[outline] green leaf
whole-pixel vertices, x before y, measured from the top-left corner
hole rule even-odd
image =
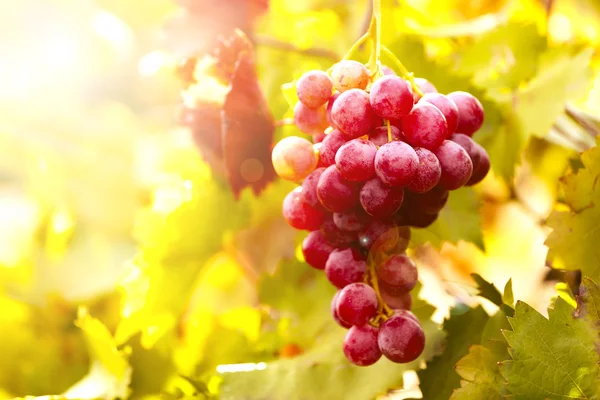
[[[470,275],[476,281],[478,291],[477,295],[485,298],[493,303],[498,306],[502,306],[503,302],[502,296],[496,287],[492,284],[483,279],[479,274],[474,273]]]
[[[553,309],[549,309],[549,321],[528,305],[522,302],[517,302],[515,316],[509,320],[513,330],[503,332],[510,347],[510,353],[512,360],[502,363],[500,370],[516,400],[525,399],[600,399],[600,373],[599,356],[594,345],[595,338],[590,331],[585,321],[573,318],[574,309],[559,297]]]
[[[454,314],[444,323],[444,329],[447,333],[447,338],[444,352],[427,364],[427,368],[418,372],[422,394],[424,399],[433,400],[445,400],[449,398],[453,390],[459,387],[460,380],[459,375],[450,372],[454,366],[468,351],[470,345],[480,343],[482,336],[482,332],[488,321],[490,316],[479,306],[457,315],[457,309],[453,310]]]
[[[423,244],[428,242],[437,247],[441,246],[442,242],[447,241],[454,243],[463,240],[471,242],[483,249],[484,245],[480,222],[479,203],[479,199],[475,192],[470,188],[462,188],[451,193],[448,202],[439,215],[438,219],[429,227],[425,229],[413,229],[412,241],[416,244]]]
[[[562,184],[565,194],[565,201],[570,207],[572,211],[553,211],[549,217],[547,223],[553,230],[544,243],[549,247],[548,259],[556,263],[556,267],[571,270],[581,269],[584,276],[600,276],[600,253],[600,249],[597,245],[600,240],[600,207],[596,200],[600,197],[600,187],[597,183],[600,178],[600,147],[595,147],[583,153],[581,159],[584,166],[575,173],[568,174],[562,180]]]
[[[456,364],[455,369],[462,379],[460,388],[454,390],[449,400],[470,400],[474,399],[501,400],[506,393],[505,382],[498,368],[498,363],[506,360],[509,356],[506,346],[499,345],[489,348],[479,345],[473,345],[469,350],[469,354],[464,357]]]
[[[504,288],[503,298],[503,302],[511,307],[513,307],[514,303],[514,297],[512,283],[512,278],[507,281],[507,282]]]
[[[576,318],[581,318],[587,322],[589,327],[592,332],[592,335],[596,334],[596,347],[600,354],[600,286],[587,277],[583,277],[579,290],[579,294],[577,297],[577,309],[575,314]]]

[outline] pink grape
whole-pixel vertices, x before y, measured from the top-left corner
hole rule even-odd
[[[339,318],[344,322],[351,325],[364,325],[376,314],[378,302],[376,293],[369,285],[362,283],[351,283],[342,289],[337,300],[336,308]]]
[[[329,281],[335,286],[341,289],[350,284],[362,281],[364,275],[366,271],[366,261],[362,254],[356,248],[347,248],[345,249],[336,249],[330,254],[325,267],[325,273]]]
[[[360,191],[359,198],[361,204],[364,210],[370,215],[377,218],[381,218],[391,216],[399,210],[402,204],[404,196],[404,188],[390,187],[384,184],[380,179],[376,177],[366,182]]]
[[[306,177],[314,170],[317,165],[317,156],[314,151],[313,144],[306,139],[294,136],[290,136],[283,139],[276,144],[271,154],[273,166],[276,172],[281,178],[292,181],[297,181]]]
[[[298,102],[294,109],[294,121],[299,130],[310,135],[322,133],[329,125],[326,119],[326,111],[325,107],[320,107],[316,109],[312,109],[306,106],[302,102]]]
[[[439,185],[448,190],[454,190],[463,186],[468,182],[472,175],[473,169],[473,164],[467,152],[458,144],[449,140],[445,140],[439,148],[434,153],[439,160],[442,172]]]
[[[320,211],[312,207],[305,202],[301,186],[297,187],[286,196],[283,202],[283,215],[288,224],[294,228],[302,230],[311,230],[309,231],[318,230],[324,218],[324,214]]]
[[[421,193],[427,192],[434,188],[439,182],[441,175],[441,167],[438,159],[432,152],[424,148],[418,147],[414,149],[419,159],[419,163],[416,174],[411,182],[407,186],[408,189],[414,192]]]
[[[479,100],[470,93],[461,91],[451,93],[447,96],[454,101],[458,108],[458,123],[456,131],[467,135],[472,136],[482,126],[484,119],[484,112],[483,107]]]
[[[413,106],[413,94],[409,83],[400,77],[389,75],[381,78],[374,82],[370,90],[370,102],[375,112],[381,117],[385,119],[399,119],[407,115],[411,110]]]
[[[354,182],[366,181],[375,175],[375,171],[374,162],[377,151],[377,147],[369,141],[364,139],[353,139],[341,146],[337,152],[335,158],[337,167],[343,177],[348,180]]]
[[[333,127],[335,127],[331,118],[331,110],[336,99],[339,97],[340,93],[336,91],[329,99],[327,104],[326,113],[326,118],[328,123]]]
[[[347,247],[352,245],[356,242],[358,238],[356,232],[350,232],[342,230],[337,226],[333,220],[333,218],[329,217],[324,220],[321,225],[321,231],[329,243],[336,247]]]
[[[414,107],[410,113],[402,119],[402,131],[408,143],[415,147],[422,147],[433,151],[439,147],[447,136],[447,126],[445,118],[442,112],[432,104],[425,102],[419,102]]]
[[[479,153],[479,164],[476,169],[473,173],[472,176],[466,185],[471,186],[478,183],[482,181],[488,173],[490,169],[490,161],[489,156],[483,147],[476,143],[475,143],[477,150]]]
[[[358,236],[360,245],[364,248],[373,252],[392,250],[398,243],[399,237],[399,231],[398,226],[392,221],[372,220],[364,229],[360,231]]]
[[[420,325],[411,318],[403,315],[394,315],[381,325],[378,337],[378,341],[379,347],[384,356],[390,360],[397,363],[407,363],[415,360],[422,354],[425,344],[425,335]]]
[[[380,147],[387,143],[388,143],[388,131],[387,126],[383,126],[377,127],[369,133],[369,140],[378,147]],[[392,140],[403,140],[403,135],[399,128],[394,126],[390,126],[392,136]]]
[[[320,177],[325,170],[325,168],[317,168],[311,173],[306,177],[302,183],[302,189],[304,197],[306,203],[315,208],[319,209],[323,208],[317,196],[317,185]]]
[[[347,232],[357,232],[364,229],[370,218],[368,214],[361,208],[357,206],[357,208],[347,211],[343,213],[333,213],[333,221],[336,226],[341,230]]]
[[[306,106],[313,109],[321,107],[328,101],[332,94],[333,89],[333,85],[327,73],[319,70],[312,70],[304,73],[299,79],[296,84],[296,89],[299,100]]]
[[[381,122],[369,103],[369,96],[364,90],[356,89],[350,89],[339,96],[334,103],[331,112],[331,118],[335,126],[344,134],[346,138],[351,139],[366,135]]]
[[[343,350],[346,357],[351,363],[360,366],[368,366],[374,364],[380,359],[382,354],[379,348],[378,341],[378,329],[370,325],[366,324],[361,326],[352,326],[346,334],[343,344]]]
[[[344,212],[349,210],[358,204],[358,189],[356,185],[344,179],[334,164],[326,168],[326,170],[322,173],[317,185],[317,195],[322,205],[328,210],[332,212]]]
[[[475,141],[467,135],[463,134],[455,133],[448,139],[460,145],[468,154],[472,162],[473,166],[473,170],[476,170],[479,165],[480,161],[480,152],[478,146]]]
[[[302,247],[303,256],[306,262],[313,267],[320,270],[324,269],[329,256],[336,248],[329,243],[328,243],[325,237],[321,231],[317,230],[309,233],[307,237],[303,240]]]
[[[406,143],[398,141],[383,144],[378,150],[375,159],[375,170],[378,177],[386,184],[390,186],[404,186],[410,183],[414,177],[417,171],[419,163],[419,159],[416,153],[411,146]]]
[[[334,128],[330,133],[326,134],[325,138],[323,139],[321,147],[319,151],[319,166],[328,167],[335,164],[335,157],[337,152],[342,145],[346,143],[346,139],[340,131]]]
[[[380,279],[387,284],[393,286],[406,292],[408,292],[414,288],[418,280],[418,274],[416,264],[405,254],[393,254],[377,267],[377,274]]]
[[[424,94],[431,93],[436,93],[438,92],[436,88],[432,83],[427,80],[426,79],[418,77],[414,79],[415,83],[420,89]],[[415,92],[413,92],[414,102],[417,103],[420,99],[422,97]]]
[[[359,62],[352,60],[342,60],[333,66],[331,73],[331,78],[333,85],[340,93],[354,88],[357,89],[366,89],[369,81],[369,72],[365,65]]]
[[[448,97],[442,94],[438,93],[426,93],[418,102],[427,102],[434,105],[436,107],[442,112],[446,120],[447,127],[447,131],[446,138],[455,132],[456,128],[458,124],[458,108],[454,102]]]
[[[340,291],[338,290],[332,299],[330,309],[332,315],[337,324],[344,328],[349,329],[352,325],[346,323],[340,319],[336,309],[338,296],[339,298]]]

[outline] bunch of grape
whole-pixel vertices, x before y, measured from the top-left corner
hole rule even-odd
[[[312,267],[324,271],[329,281],[339,289],[332,301],[331,311],[338,324],[349,329],[344,340],[344,353],[352,363],[362,366],[372,365],[383,355],[393,362],[406,363],[415,360],[424,350],[425,336],[418,320],[410,311],[412,300],[410,293],[417,283],[418,275],[415,263],[406,255],[411,227],[426,227],[433,223],[448,199],[449,191],[480,182],[490,169],[488,153],[470,137],[482,126],[484,115],[482,104],[467,92],[454,92],[447,95],[440,94],[430,82],[417,78],[409,82],[384,66],[371,75],[365,65],[353,60],[342,60],[329,71],[307,71],[296,83],[299,101],[294,108],[294,122],[301,131],[312,136],[312,141],[299,137],[286,137],[273,148],[272,159],[276,171],[282,178],[303,183],[284,198],[283,215],[292,228],[310,231],[301,247],[306,261]]]

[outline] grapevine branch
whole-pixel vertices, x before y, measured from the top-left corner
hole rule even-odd
[[[324,48],[314,47],[305,49],[269,36],[261,35],[256,35],[255,40],[256,45],[286,52],[297,53],[303,55],[330,59],[335,61],[339,60],[339,55],[334,51]]]

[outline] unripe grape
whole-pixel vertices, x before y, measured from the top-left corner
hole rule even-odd
[[[305,139],[295,136],[291,136],[283,139],[276,144],[272,152],[272,161],[275,171],[281,178],[292,181],[298,181],[305,178],[316,168],[318,161],[312,143]]]
[[[365,65],[357,61],[351,60],[342,60],[333,66],[331,73],[331,79],[335,88],[340,92],[343,92],[353,88],[365,90],[369,82],[369,72]]]
[[[330,78],[325,72],[318,70],[313,70],[305,73],[300,77],[296,84],[298,99],[306,106],[313,109],[321,107],[328,101],[332,94],[333,86]]]

